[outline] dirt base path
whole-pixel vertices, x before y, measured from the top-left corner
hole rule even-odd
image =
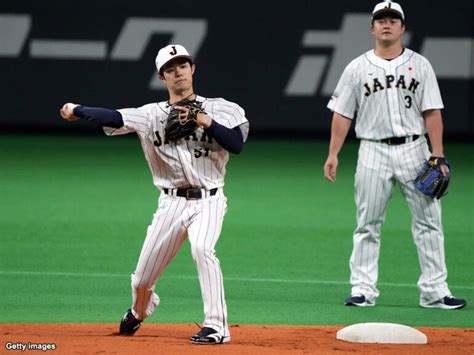
[[[343,326],[273,326],[239,325],[231,326],[232,341],[228,344],[211,346],[190,344],[187,339],[198,330],[194,324],[146,324],[132,337],[117,336],[118,324],[1,324],[0,336],[1,354],[27,353],[82,354],[223,354],[316,354],[354,353],[375,354],[474,354],[474,329],[450,328],[416,328],[428,336],[428,344],[420,345],[372,344],[350,343],[336,339],[336,332]],[[26,350],[20,350],[24,345]]]

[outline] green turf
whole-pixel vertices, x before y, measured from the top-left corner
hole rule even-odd
[[[409,212],[398,190],[393,196],[383,230],[379,285],[381,293],[376,307],[365,309],[341,306],[350,289],[348,262],[351,250],[355,216],[353,185],[357,148],[356,143],[347,142],[341,154],[337,182],[332,185],[323,179],[322,168],[327,152],[327,142],[311,141],[250,141],[240,156],[232,156],[228,168],[226,191],[230,204],[217,250],[223,268],[230,324],[351,324],[361,322],[393,322],[415,326],[474,327],[474,305],[458,311],[428,310],[419,307],[416,284],[419,268],[415,248],[411,238]],[[3,135],[0,140],[0,322],[117,322],[130,303],[130,276],[138,257],[147,226],[156,207],[158,193],[154,187],[138,141],[135,137],[61,136]],[[474,257],[472,187],[474,145],[446,143],[446,152],[453,164],[454,177],[448,196],[442,200],[450,287],[455,294],[474,302]],[[159,310],[147,321],[169,323],[202,321],[202,301],[188,242],[182,249],[156,286],[162,300]]]

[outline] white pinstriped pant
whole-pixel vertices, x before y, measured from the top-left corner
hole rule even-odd
[[[220,188],[216,195],[198,200],[187,200],[183,197],[169,196],[162,192],[159,199],[159,206],[148,229],[147,234],[135,271],[132,275],[132,283],[133,313],[139,320],[144,320],[154,312],[160,301],[155,292],[155,283],[178,251],[187,237],[189,241],[193,258],[198,274],[203,299],[205,319],[203,327],[211,327],[224,337],[228,337],[227,309],[225,301],[223,279],[219,261],[216,256],[214,248],[219,238],[225,213],[227,209],[227,200]]]
[[[424,136],[413,142],[395,146],[364,140],[360,143],[355,183],[355,198],[357,209],[357,226],[353,236],[353,248],[350,260],[352,295],[363,294],[371,301],[379,296],[379,291],[376,287],[378,276],[378,262],[380,251],[380,234],[385,218],[388,203],[391,197],[396,182],[400,184],[401,191],[411,211],[412,224],[411,229],[414,241],[417,249],[421,273],[417,284],[420,292],[420,301],[429,302],[435,301],[451,294],[446,281],[447,277],[447,270],[445,262],[444,239],[441,218],[441,206],[439,200],[428,197],[415,189],[413,181],[430,154],[426,140]]]

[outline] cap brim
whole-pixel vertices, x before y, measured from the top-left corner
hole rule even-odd
[[[161,72],[166,65],[173,61],[177,59],[184,58],[189,59],[193,64],[193,60],[192,56],[188,55],[178,55],[174,57],[173,57],[163,64],[161,66],[159,70]]]
[[[372,19],[380,18],[383,15],[388,15],[393,16],[402,20],[404,20],[404,19],[400,12],[397,11],[393,9],[385,8],[376,12],[372,15]]]

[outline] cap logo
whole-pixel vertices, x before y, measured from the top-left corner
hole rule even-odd
[[[170,46],[172,47],[172,51],[169,52],[170,55],[174,55],[177,54],[177,51],[175,46]]]

